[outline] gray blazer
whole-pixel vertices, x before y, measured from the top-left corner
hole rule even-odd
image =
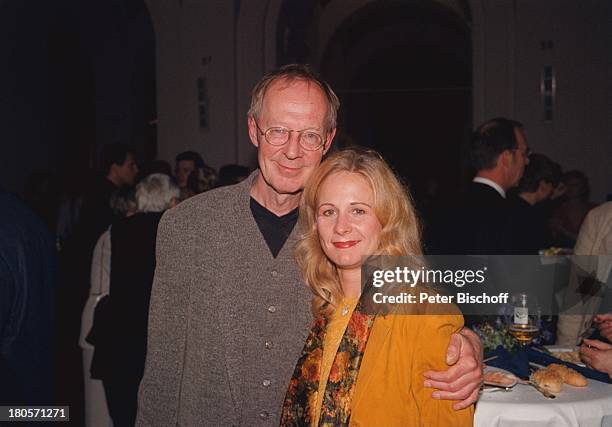
[[[295,229],[275,260],[272,255],[250,211],[249,194],[256,172],[237,186],[220,188],[191,198],[165,213],[159,225],[157,241],[157,262],[151,298],[146,366],[139,393],[138,426],[208,425],[278,425],[279,415],[286,389],[310,326],[310,292],[300,279],[292,254],[297,236]]]

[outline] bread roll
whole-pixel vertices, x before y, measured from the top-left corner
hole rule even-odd
[[[541,369],[534,372],[531,377],[531,380],[536,383],[539,387],[548,391],[551,393],[560,393],[562,389],[563,380],[556,372],[549,370],[545,369]]]
[[[567,368],[568,373],[567,374],[565,381],[567,384],[578,387],[582,387],[587,386],[588,382],[586,378],[581,374],[573,369],[569,368]]]
[[[548,370],[556,373],[562,378],[563,382],[566,382],[566,379],[568,375],[570,369],[566,366],[561,364],[550,364],[546,369]]]
[[[545,369],[547,369],[556,373],[560,376],[565,383],[575,386],[580,387],[585,387],[588,383],[587,379],[581,374],[573,369],[561,364],[551,364]]]

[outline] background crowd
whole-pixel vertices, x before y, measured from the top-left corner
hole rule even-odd
[[[138,387],[143,374],[146,347],[147,315],[155,262],[155,236],[162,213],[188,198],[217,187],[238,183],[249,175],[250,169],[239,165],[225,165],[218,171],[205,163],[198,153],[190,151],[177,154],[174,172],[168,163],[161,161],[139,164],[137,155],[125,144],[111,144],[104,147],[99,175],[83,186],[79,193],[60,186],[51,174],[35,173],[28,182],[22,203],[14,197],[10,199],[22,213],[3,212],[28,223],[27,230],[43,239],[40,251],[47,251],[45,270],[32,269],[46,278],[57,277],[54,295],[42,296],[50,287],[32,289],[40,306],[33,323],[42,321],[47,327],[32,333],[41,337],[54,336],[54,344],[37,351],[38,356],[53,347],[53,369],[40,365],[40,372],[53,372],[56,378],[40,384],[56,384],[54,391],[50,387],[25,388],[2,400],[6,402],[61,401],[70,403],[74,416],[108,423],[110,418],[134,420]],[[415,199],[424,228],[425,250],[427,254],[533,254],[550,247],[573,248],[585,218],[596,205],[589,198],[589,183],[584,173],[576,170],[567,171],[544,154],[530,152],[526,132],[518,121],[496,118],[486,122],[474,132],[470,153],[475,177],[460,194],[439,194],[434,186],[426,191],[414,191]],[[9,369],[33,356],[22,349],[7,357],[2,366]],[[31,383],[27,376],[12,378],[14,385]],[[548,340],[555,342],[556,318]],[[4,327],[3,334],[10,328],[10,319],[2,319]],[[17,220],[7,217],[3,224],[13,224]],[[8,308],[1,308],[0,316],[10,312]]]
[[[66,402],[71,406],[71,420],[83,419],[85,406],[89,417],[103,423],[109,423],[108,410],[122,412],[126,407],[135,409],[135,398],[144,366],[148,305],[155,263],[155,241],[158,221],[165,210],[190,197],[216,187],[238,183],[250,174],[249,168],[233,164],[222,166],[218,172],[206,164],[198,153],[190,151],[177,154],[174,171],[167,162],[157,161],[142,164],[126,144],[117,143],[105,146],[102,153],[99,172],[82,183],[62,184],[50,173],[34,172],[28,181],[23,198],[2,191],[2,285],[0,289],[0,333],[3,350],[0,365],[1,390],[0,401],[7,404]],[[10,274],[17,264],[26,278],[23,283],[14,281]],[[15,311],[10,302],[21,297],[22,310]],[[112,287],[113,298],[107,297]],[[98,350],[94,355],[94,341]]]

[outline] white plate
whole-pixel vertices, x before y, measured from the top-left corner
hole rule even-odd
[[[503,385],[489,382],[485,380],[484,383],[485,386],[491,386],[482,390],[486,392],[492,391],[497,389],[510,388],[514,387],[518,383],[518,379],[515,375],[508,371],[500,368],[489,366],[485,366],[484,373],[491,372],[500,372],[514,379],[514,383],[507,385]]]

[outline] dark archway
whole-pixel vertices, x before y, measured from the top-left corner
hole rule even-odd
[[[92,165],[95,148],[95,84],[93,62],[88,41],[81,32],[78,13],[67,1],[56,5],[53,17],[50,21],[48,39],[49,77],[49,115],[50,129],[49,138],[52,168],[62,175],[67,184],[80,182]]]
[[[87,169],[95,169],[99,164],[98,155],[102,145],[117,142],[125,142],[148,160],[156,157],[156,145],[153,121],[156,114],[155,57],[155,37],[151,18],[144,0],[114,1],[83,5],[72,0],[63,0],[55,3],[49,23],[48,45],[49,55],[50,120],[51,126],[50,141],[56,170],[63,172],[69,171],[82,176]]]
[[[390,161],[400,175],[409,182],[418,199],[428,198],[431,191],[455,191],[460,185],[464,167],[462,150],[471,128],[471,33],[465,18],[436,2],[379,1],[370,4],[357,11],[338,28],[326,49],[320,66],[322,75],[337,90],[342,102],[339,127],[340,132],[339,145],[355,143],[377,149]]]

